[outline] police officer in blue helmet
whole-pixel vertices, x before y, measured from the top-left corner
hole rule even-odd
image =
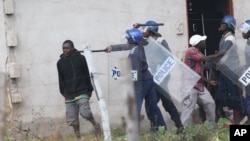
[[[149,119],[152,123],[155,129],[156,129],[157,131],[158,127],[163,126],[166,130],[167,128],[163,118],[162,114],[158,106],[157,105],[157,100],[153,78],[151,74],[148,69],[148,65],[145,54],[144,50],[143,45],[145,42],[145,40],[143,40],[143,35],[140,30],[134,28],[132,29],[126,30],[126,38],[130,47],[131,47],[129,55],[129,59],[131,60],[131,66],[132,70],[137,72],[137,76],[134,82],[135,98],[136,100],[137,114],[138,121],[140,116],[143,99],[145,99],[145,104],[149,107],[148,112],[151,114],[147,114]]]
[[[238,29],[242,32],[242,36],[245,40],[246,38],[245,52],[246,62],[247,66],[246,66],[247,68],[250,67],[250,59],[249,61],[250,55],[250,19],[248,20],[247,20],[241,23]],[[246,125],[250,125],[250,85],[248,85],[245,87],[246,95],[245,99],[246,103],[246,114],[248,118],[248,119],[245,123]]]
[[[149,37],[151,35],[149,34],[153,34],[158,37],[159,37],[163,36],[159,33],[158,34],[159,27],[158,27],[156,22],[152,20],[147,21],[145,24],[148,25],[148,26],[143,27],[144,31],[143,33],[145,37]]]
[[[158,102],[161,100],[163,108],[165,109],[165,111],[169,113],[171,118],[174,122],[176,127],[177,127],[177,134],[182,132],[184,128],[182,123],[180,119],[180,114],[172,100],[170,94],[165,91],[161,86],[157,85],[156,84],[157,102]],[[153,21],[154,20],[149,20],[144,24],[148,26],[142,26],[143,36],[146,38],[152,38],[162,45],[164,47],[170,52],[172,52],[171,51],[167,42],[158,31],[159,30],[159,26],[157,26],[157,22]],[[138,24],[134,24],[135,27],[139,28],[141,26]],[[145,109],[147,110],[148,109],[147,105],[145,105]],[[147,114],[150,114],[148,111]]]
[[[181,122],[180,117],[179,111],[178,111],[169,94],[159,86],[155,84],[156,85],[157,103],[161,100],[162,102],[163,108],[164,106],[165,111],[169,112],[170,115],[172,120],[174,121],[177,128],[177,129],[176,133],[180,133],[182,132],[184,128]],[[154,39],[162,45],[169,51],[171,52],[171,51],[166,40],[164,39],[160,33],[158,33],[159,28],[158,24],[154,21],[152,20],[150,20],[143,24],[147,26],[140,26],[142,25],[138,23],[133,24],[134,28],[139,29],[143,32],[143,37],[146,38],[152,37]],[[130,45],[126,44],[119,44],[117,45],[111,45],[105,48],[105,51],[109,53],[109,52],[113,51],[117,51],[130,50],[131,48],[131,43]],[[148,109],[148,104],[145,104],[145,107],[147,115],[150,116],[151,114]],[[141,42],[144,40],[145,42],[144,38]]]
[[[226,76],[221,72],[219,72],[219,82],[217,86],[217,89],[215,97],[216,105],[216,111],[222,111],[221,115],[217,115],[217,119],[221,116],[226,118],[230,118],[232,111],[233,111],[234,118],[230,120],[234,123],[239,123],[245,115],[245,110],[244,105],[245,101],[240,88],[235,84]],[[222,19],[218,30],[223,34],[219,43],[219,52],[225,52],[231,48],[232,46],[236,45],[235,34],[234,36],[235,31],[236,21],[234,17],[229,15],[225,15]],[[235,58],[231,58],[229,59],[235,60],[239,59],[237,55]]]
[[[159,30],[159,26],[158,26],[157,22],[153,21],[154,20],[150,20],[148,21],[144,24],[148,26],[143,26],[141,27],[139,23],[138,25],[138,23],[134,24],[135,29],[136,28],[142,27],[140,28],[142,28],[143,34],[144,37],[147,38],[151,37],[161,44],[169,51],[171,51],[167,42],[158,31]]]
[[[235,33],[235,31],[236,21],[234,17],[229,15],[227,15],[223,17],[221,21],[220,28],[219,26],[219,31],[223,33],[222,34],[227,31],[232,31],[230,32]]]
[[[250,32],[250,19],[248,20],[247,20],[243,22],[239,25],[239,29],[242,33],[242,37],[247,40],[247,44],[249,44]]]

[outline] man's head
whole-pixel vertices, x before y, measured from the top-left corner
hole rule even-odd
[[[189,41],[190,45],[197,48],[202,49],[204,49],[206,46],[205,41],[207,38],[207,36],[201,36],[197,34],[196,34],[192,36]]]
[[[71,55],[74,49],[74,45],[72,41],[70,40],[65,40],[63,43],[62,47],[63,51],[63,54],[68,57],[69,56]]]
[[[142,32],[139,30],[135,28],[131,28],[133,29],[126,30],[126,38],[129,44],[139,44],[139,43],[143,38]]]
[[[249,39],[250,37],[250,20],[247,20],[245,21],[240,24],[238,29],[242,32],[242,37],[245,39]]]
[[[221,21],[220,26],[218,30],[223,33],[228,32],[226,31],[230,31],[234,33],[235,31],[236,21],[234,17],[229,15],[227,15],[223,17]]]
[[[151,36],[161,37],[160,36],[162,35],[158,33],[158,28],[159,28],[156,22],[151,20],[147,21],[145,24],[149,26],[145,26],[143,29],[143,36],[147,38]]]

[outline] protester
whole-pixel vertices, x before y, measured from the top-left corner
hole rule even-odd
[[[89,100],[91,96],[93,89],[91,82],[88,66],[85,57],[78,52],[74,47],[73,41],[69,40],[64,41],[62,46],[63,54],[60,55],[60,59],[57,63],[57,67],[59,80],[59,84],[60,92],[65,99],[66,111],[66,120],[69,126],[73,127],[75,135],[78,141],[82,140],[81,139],[80,131],[79,114],[84,118],[90,122],[91,122],[94,128],[96,136],[99,136],[101,132],[100,124],[94,118],[90,108]]]
[[[211,95],[204,85],[204,81],[212,85],[216,85],[215,81],[211,81],[207,80],[204,76],[204,69],[203,62],[205,61],[209,61],[213,60],[222,56],[222,53],[214,54],[215,55],[204,56],[201,51],[206,48],[205,41],[207,37],[198,35],[194,35],[190,38],[189,42],[191,46],[185,52],[185,56],[184,61],[186,65],[187,65],[198,74],[202,77],[200,79],[197,83],[193,88],[192,90],[186,93],[182,105],[181,120],[184,126],[187,126],[188,124],[192,124],[192,115],[197,103],[201,104],[206,114],[206,120],[209,121],[215,128],[215,103]]]

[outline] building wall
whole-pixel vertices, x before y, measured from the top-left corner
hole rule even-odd
[[[16,62],[20,67],[20,77],[8,81],[10,89],[9,96],[18,93],[22,98],[21,102],[13,103],[13,109],[8,111],[8,115],[12,129],[12,136],[21,138],[28,132],[29,135],[35,134],[46,135],[56,132],[61,132],[72,133],[72,130],[66,128],[64,98],[59,94],[56,64],[62,51],[61,47],[64,40],[69,39],[73,41],[77,49],[82,50],[82,43],[87,42],[91,45],[92,49],[103,49],[111,44],[123,43],[127,42],[121,38],[125,30],[131,28],[134,23],[143,23],[149,20],[154,20],[165,24],[159,30],[169,43],[170,47],[177,56],[181,56],[183,51],[187,46],[187,38],[186,11],[179,8],[184,9],[186,5],[185,1],[177,0],[173,2],[161,0],[152,1],[146,0],[140,0],[135,2],[131,0],[124,1],[110,0],[99,1],[95,0],[88,0],[84,1],[80,0],[71,1],[65,0],[45,0],[41,1],[27,0],[6,0],[9,8],[13,7],[13,13],[0,16],[4,22],[0,26],[2,31],[14,33],[10,42],[16,43],[13,47],[9,48],[3,32],[0,36],[1,49],[1,68],[3,72],[5,68],[5,61],[8,55],[8,63]],[[93,53],[94,65],[100,74],[98,77],[102,88],[109,111],[111,127],[116,127],[121,125],[121,119],[125,113],[123,112],[126,107],[124,101],[126,94],[119,87],[120,82],[114,81],[109,74],[114,61],[119,57],[127,57],[127,52],[120,52],[116,53]],[[90,101],[94,116],[100,121],[101,117],[95,93],[94,92]],[[90,123],[82,120],[82,127],[83,133],[92,129]],[[149,123],[145,120],[146,127]],[[175,27],[179,27],[178,31]]]
[[[158,31],[166,38],[173,53],[181,59],[184,51],[188,45],[186,2],[182,0],[169,1],[163,0],[140,0],[136,1],[130,0],[123,1],[111,0],[104,0],[100,1],[94,0],[76,0],[72,1],[66,0],[42,0],[38,1],[30,0],[5,0],[5,2],[13,2],[14,13],[8,15],[0,13],[0,27],[1,31],[6,31],[0,33],[0,71],[5,72],[6,68],[5,64],[8,55],[7,63],[14,62],[20,65],[20,78],[14,79],[14,82],[10,81],[9,87],[14,90],[7,94],[17,93],[21,95],[22,99],[20,103],[13,104],[13,111],[8,105],[8,119],[12,121],[13,135],[21,137],[28,131],[43,135],[49,135],[55,132],[63,132],[72,133],[72,130],[66,128],[64,100],[59,92],[58,85],[58,79],[56,67],[56,63],[59,57],[62,52],[61,48],[63,40],[70,39],[74,42],[77,49],[82,50],[82,43],[87,42],[91,45],[92,49],[103,49],[111,44],[123,43],[126,41],[121,38],[125,30],[131,28],[135,22],[143,23],[148,20],[154,20],[164,24]],[[119,63],[116,58],[126,57],[128,52],[108,53],[93,53],[94,61],[94,65],[100,74],[98,77],[102,88],[109,111],[111,126],[116,127],[120,125],[122,116],[124,116],[124,101],[126,94],[119,87],[120,82],[115,81],[109,75],[113,63]],[[248,4],[248,0],[234,1],[234,12],[237,20],[244,20],[249,14],[247,8],[243,9]],[[16,47],[7,48],[6,34],[7,30],[16,33]],[[100,110],[94,93],[90,101],[94,116],[101,120]],[[82,119],[82,125],[83,133],[92,129],[89,123]],[[0,2],[0,11],[5,10]],[[146,127],[148,123],[146,119],[145,123]],[[13,37],[11,41],[15,40]]]
[[[4,13],[2,12],[0,12],[0,32],[1,30],[0,37],[0,81],[0,105],[1,103],[0,110],[0,140],[4,140],[5,131],[6,127],[5,120],[7,116],[6,109],[6,90],[6,65],[7,53],[7,49],[5,43],[6,39],[5,36],[5,32]],[[3,3],[0,3],[0,11],[4,11],[4,8]]]

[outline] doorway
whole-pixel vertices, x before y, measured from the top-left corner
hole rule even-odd
[[[233,15],[232,0],[187,0],[187,7],[188,21],[188,25],[189,37],[190,37],[195,34],[206,35],[207,35],[206,46],[208,47],[202,52],[206,55],[214,54],[214,52],[220,47],[218,47],[221,36],[221,35],[218,30],[220,22],[220,21],[224,15]]]

